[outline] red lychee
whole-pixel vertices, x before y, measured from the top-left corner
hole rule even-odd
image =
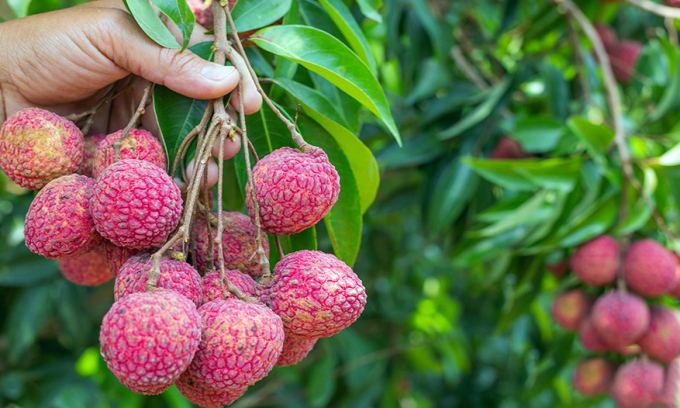
[[[654,297],[672,291],[675,287],[677,283],[676,279],[676,263],[672,253],[664,247],[655,241],[650,239],[644,239],[633,243],[627,250],[623,265],[625,281],[630,288],[642,295],[648,297]]]
[[[496,145],[491,153],[489,158],[495,160],[522,159],[530,157],[530,155],[524,151],[520,143],[516,140],[507,136],[503,136],[503,137],[499,139]]]
[[[588,315],[591,304],[591,299],[582,289],[572,289],[557,296],[552,303],[551,313],[557,324],[566,329],[574,331],[578,330],[581,325]]]
[[[121,160],[130,159],[144,160],[159,167],[163,170],[166,170],[167,164],[164,148],[160,141],[149,132],[142,129],[131,129],[122,142],[120,152],[120,156]],[[92,171],[95,178],[98,178],[106,168],[115,162],[115,155],[114,144],[123,131],[120,130],[107,136],[99,145],[96,150],[92,167]]]
[[[243,387],[234,389],[230,389],[226,391],[216,391],[209,387],[205,386],[205,382],[196,381],[189,375],[185,375],[176,381],[175,384],[182,395],[194,404],[198,405],[205,408],[222,408],[233,403],[243,395],[247,391],[248,387]]]
[[[89,211],[89,201],[93,194],[95,183],[93,179],[80,175],[73,174],[56,179],[47,184],[37,195],[29,207],[24,227],[25,238],[27,247],[33,252],[48,258],[61,258],[80,255],[95,249],[102,241],[102,237],[96,231],[94,222]]]
[[[667,365],[664,387],[657,403],[657,404],[666,408],[676,408],[678,400],[678,387],[680,379],[680,363],[678,360],[674,360]]]
[[[592,358],[579,363],[574,373],[573,378],[574,388],[583,395],[589,396],[593,396],[601,394],[605,394],[610,390],[614,370],[611,363],[603,358]]]
[[[207,272],[202,278],[203,296],[203,303],[207,303],[214,300],[223,298],[220,282],[220,272],[217,270]],[[243,292],[247,296],[255,297],[256,287],[256,282],[249,276],[237,270],[225,270],[225,276],[229,281]],[[225,287],[228,297],[231,297],[225,283]]]
[[[142,252],[142,249],[136,249],[121,247],[114,244],[107,240],[103,240],[101,247],[103,256],[108,267],[112,271],[114,275],[117,275],[125,262],[133,256],[137,255]]]
[[[205,304],[199,308],[203,330],[199,348],[189,367],[178,380],[185,386],[178,385],[179,389],[196,387],[224,394],[238,391],[253,384],[266,376],[275,364],[282,350],[284,337],[281,319],[264,305],[256,303],[247,303],[235,298],[214,300]]]
[[[192,266],[185,262],[165,258],[161,258],[159,266],[160,274],[157,283],[157,287],[175,291],[189,299],[198,307],[202,304],[203,294],[200,275]],[[131,257],[122,267],[116,277],[114,293],[114,299],[117,301],[132,293],[145,291],[150,271],[153,265],[153,260],[150,254],[146,253]]]
[[[675,297],[680,297],[680,256],[679,256],[674,252],[672,252],[673,257],[675,262],[675,268],[676,282],[677,282],[673,290],[669,292],[669,294]]]
[[[147,248],[162,245],[178,224],[182,209],[181,192],[172,179],[158,166],[142,160],[127,159],[118,162],[106,168],[97,181],[90,203],[90,210],[98,232],[116,245],[131,248]]]
[[[80,130],[71,122],[53,113],[37,108],[26,108],[8,117],[0,129],[0,167],[11,180],[20,186],[34,190],[39,190],[53,179],[74,173],[81,164],[83,153],[83,136]]]
[[[650,311],[645,301],[633,294],[620,291],[613,291],[599,297],[593,307],[591,315],[592,323],[599,336],[606,344],[615,349],[620,349],[636,342],[642,337],[649,327]]]
[[[646,333],[639,342],[640,347],[648,356],[664,363],[669,363],[680,355],[680,322],[674,310],[664,306],[656,306],[651,309],[651,315],[649,327]]]
[[[150,292],[142,292],[134,293],[114,303],[103,319],[100,335],[101,352],[110,370],[114,373],[121,383],[134,392],[147,395],[159,394],[169,387],[189,365],[197,351],[201,335],[200,317],[193,303],[176,292],[160,289]]]
[[[631,80],[635,71],[636,64],[643,48],[642,44],[636,41],[627,40],[623,40],[611,48],[609,51],[612,70],[615,77],[620,83],[626,84]]]
[[[361,281],[349,266],[332,255],[317,251],[304,250],[288,254],[277,263],[274,270],[275,279],[273,285],[269,288],[262,289],[260,299],[282,318],[286,335],[303,339],[310,339],[332,336],[352,324],[359,316],[363,310],[366,302],[366,293]]]
[[[66,279],[78,285],[91,286],[99,285],[108,281],[114,277],[114,274],[109,270],[103,257],[101,247],[99,247],[91,251],[82,255],[74,257],[58,259],[57,263],[61,272]]]
[[[618,38],[616,34],[611,27],[601,24],[595,24],[595,28],[605,48],[608,53],[618,42]]]
[[[662,366],[655,362],[642,359],[636,359],[628,362],[621,366],[616,372],[611,389],[611,394],[619,408],[652,408],[658,401],[664,385],[664,371]]]
[[[579,329],[578,336],[581,343],[584,348],[589,351],[594,352],[603,352],[610,351],[610,347],[602,340],[592,324],[591,318],[587,318],[582,324]]]
[[[81,164],[79,168],[78,173],[84,175],[88,177],[94,177],[92,172],[93,166],[94,158],[96,150],[103,140],[105,139],[106,135],[99,133],[90,133],[84,140],[83,158]]]
[[[339,175],[322,149],[309,146],[305,151],[284,147],[274,151],[257,162],[253,170],[253,178],[255,195],[259,204],[263,231],[278,235],[288,235],[300,232],[314,225],[328,213],[337,200],[340,189]],[[254,218],[254,209],[249,184],[246,189],[248,212]]]
[[[306,340],[308,339],[297,339],[289,336],[285,338],[282,351],[276,364],[277,366],[281,367],[294,365],[304,359],[313,348],[318,339]]]
[[[614,282],[616,278],[620,265],[619,254],[619,247],[616,241],[610,235],[602,235],[579,247],[570,260],[570,265],[572,270],[583,283],[595,286],[605,286]]]
[[[224,262],[227,269],[234,269],[248,274],[254,279],[258,279],[262,274],[262,269],[259,263],[259,259],[256,254],[257,248],[256,238],[257,230],[250,217],[241,213],[223,211],[222,215],[224,228],[222,236]],[[196,247],[196,265],[199,270],[206,268],[208,264],[207,260],[209,243],[207,228],[207,223],[204,217],[199,217],[196,221],[195,227]],[[219,251],[217,245],[213,245],[213,265],[217,267],[219,263]],[[269,255],[269,244],[266,236],[263,232],[261,242],[267,258]],[[215,220],[211,224],[211,233],[214,240],[217,236],[217,214],[212,214]]]

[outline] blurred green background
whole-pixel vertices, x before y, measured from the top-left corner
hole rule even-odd
[[[368,290],[368,304],[359,321],[336,336],[320,340],[307,358],[294,367],[275,368],[267,378],[254,386],[233,407],[518,407],[614,407],[609,397],[584,398],[571,388],[572,368],[587,354],[574,340],[574,335],[555,326],[548,311],[556,292],[576,284],[572,277],[559,281],[546,270],[545,263],[563,259],[574,246],[615,226],[622,181],[616,155],[607,148],[612,137],[600,74],[585,36],[570,36],[564,17],[551,1],[487,0],[363,0],[347,3],[360,23],[376,60],[379,74],[404,141],[401,149],[372,116],[364,115],[360,137],[373,151],[381,168],[381,186],[375,203],[365,216],[361,249],[354,268]],[[54,262],[29,253],[23,242],[23,220],[34,193],[20,189],[0,175],[0,407],[100,408],[109,407],[191,407],[174,387],[160,396],[146,397],[133,394],[119,384],[98,353],[98,327],[112,300],[112,282],[95,288],[76,287],[62,278]],[[678,230],[678,215],[680,150],[672,148],[680,142],[677,118],[680,111],[680,51],[675,27],[666,28],[662,19],[626,5],[577,1],[591,20],[611,25],[621,38],[633,38],[645,45],[632,81],[621,88],[637,176],[673,230]],[[665,242],[637,191],[627,190],[631,216],[616,231],[651,236]],[[77,3],[66,0],[0,0],[0,18],[5,19],[62,8]],[[523,161],[486,159],[502,135],[512,135],[532,157]],[[309,24],[344,38],[314,0],[299,0],[300,8],[308,11]],[[321,241],[320,250],[332,251],[329,241]]]

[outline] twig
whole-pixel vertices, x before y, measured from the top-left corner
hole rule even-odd
[[[463,54],[461,48],[458,46],[453,46],[451,50],[451,55],[457,66],[462,72],[468,80],[469,80],[479,88],[483,90],[489,89],[488,83],[481,77],[467,60]]]
[[[279,235],[274,235],[275,241],[276,243],[279,256],[279,259],[282,259],[285,255],[281,244]]]
[[[142,114],[144,114],[147,100],[151,93],[155,84],[153,82],[149,82],[149,83],[145,88],[143,93],[142,98],[138,106],[127,125],[123,130],[120,136],[116,140],[113,145],[115,155],[114,162],[119,161],[121,157],[120,152],[122,142],[129,132],[137,123]]]
[[[648,0],[625,0],[626,2],[635,6],[641,9],[652,13],[660,16],[675,19],[680,19],[680,8],[666,6],[659,4],[653,2]]]
[[[212,104],[208,104],[205,110],[202,118],[199,124],[193,129],[187,135],[180,145],[177,151],[174,162],[172,167],[171,176],[175,175],[180,158],[184,156],[185,148],[186,150],[195,137],[200,134],[202,130],[204,130],[208,123],[210,119],[212,112]]]

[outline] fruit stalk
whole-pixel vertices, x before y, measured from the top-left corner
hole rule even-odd
[[[666,17],[676,19],[680,19],[680,9],[659,4],[646,0],[624,0],[627,2],[641,9],[663,17]]]

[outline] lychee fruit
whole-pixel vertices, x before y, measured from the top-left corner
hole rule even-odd
[[[282,318],[286,335],[303,339],[310,339],[332,336],[352,324],[359,316],[363,310],[366,302],[366,293],[361,281],[349,266],[332,255],[317,251],[304,250],[285,255],[276,265],[274,271],[274,282],[271,287],[261,290],[260,299]]]
[[[57,262],[58,266],[64,277],[69,281],[79,285],[90,286],[98,285],[106,282],[112,279],[114,275],[107,266],[102,254],[101,246],[80,256],[58,259]]]
[[[127,260],[136,255],[141,254],[142,249],[127,248],[118,246],[107,240],[104,240],[101,246],[102,254],[109,269],[115,275],[117,275],[119,271]]]
[[[611,284],[615,281],[620,266],[618,242],[608,235],[602,235],[579,247],[570,260],[570,265],[572,270],[583,283],[595,286],[605,286]]]
[[[675,287],[677,283],[676,270],[676,263],[672,253],[663,246],[651,239],[644,239],[633,243],[626,252],[623,265],[625,280],[628,286],[636,292],[647,297],[654,297],[672,291]]]
[[[584,348],[589,351],[594,352],[603,352],[610,351],[611,348],[602,340],[597,332],[594,327],[590,318],[587,318],[582,324],[579,330],[578,334],[579,340]]]
[[[680,322],[674,310],[664,306],[656,306],[651,309],[651,315],[649,327],[645,335],[640,339],[639,344],[643,351],[650,357],[664,363],[669,363],[680,355]]]
[[[504,136],[499,139],[496,145],[492,151],[489,157],[490,159],[495,160],[523,159],[531,156],[524,151],[520,143],[516,140],[508,136]]]
[[[337,172],[322,149],[310,146],[303,151],[286,147],[275,150],[257,162],[252,172],[255,196],[259,205],[262,229],[266,232],[278,235],[288,235],[300,232],[314,225],[326,215],[338,199],[340,188],[340,180]],[[246,202],[250,216],[254,218],[254,209],[249,184],[246,184]]]
[[[198,311],[201,317],[203,330],[199,347],[193,360],[188,368],[178,380],[186,385],[178,386],[181,390],[192,386],[224,394],[240,390],[253,384],[266,376],[275,364],[281,352],[284,340],[283,326],[280,318],[264,305],[257,303],[247,303],[237,299],[231,298],[211,301],[200,307]]]
[[[183,296],[173,291],[159,289],[149,292],[140,292],[134,293],[114,303],[103,319],[100,335],[101,353],[110,369],[123,385],[136,393],[148,395],[159,394],[169,387],[190,364],[197,350],[201,336],[201,326],[200,317],[193,303]]]
[[[48,111],[36,108],[26,108],[10,116],[4,123],[0,129],[0,167],[13,182],[23,187],[35,190],[39,190],[52,180],[76,172],[82,160],[83,152],[83,135],[76,125],[66,119]]]
[[[147,248],[162,245],[178,224],[182,210],[181,192],[170,176],[157,166],[143,160],[128,159],[117,162],[106,168],[97,181],[90,203],[90,210],[98,232],[116,245],[131,248]]]
[[[282,367],[294,365],[304,359],[313,348],[318,339],[313,339],[309,340],[305,339],[298,339],[293,337],[287,336],[284,342],[282,351],[276,364],[276,366]]]
[[[208,271],[202,278],[203,296],[203,303],[207,303],[214,300],[223,298],[220,282],[220,271],[216,270]],[[255,297],[256,287],[256,282],[249,276],[237,270],[225,270],[225,276],[229,281],[231,283],[242,291],[247,296]],[[228,297],[231,297],[226,286],[225,283],[225,290],[226,288]]]
[[[675,261],[675,268],[676,282],[677,282],[674,288],[668,293],[676,298],[680,297],[680,257],[674,252],[672,252],[673,257]]]
[[[657,404],[666,408],[676,408],[678,400],[678,387],[680,379],[680,363],[678,360],[674,360],[669,363],[666,369],[666,373],[664,387],[657,403]]]
[[[583,395],[589,396],[593,396],[601,394],[606,394],[610,389],[614,371],[612,364],[603,358],[593,358],[580,362],[577,366],[573,376],[573,380],[574,388]]]
[[[131,159],[143,160],[157,166],[165,171],[167,167],[167,163],[164,148],[160,141],[149,132],[143,129],[131,129],[122,142],[120,152],[120,160]],[[114,163],[115,159],[115,155],[114,144],[124,130],[120,130],[107,136],[99,145],[96,150],[93,162],[92,171],[95,178],[98,178],[102,173],[104,169]]]
[[[188,0],[187,3],[194,14],[196,19],[196,23],[211,31],[214,27],[214,19],[212,14],[211,5],[212,1],[210,0],[205,1],[205,3],[201,0]],[[228,0],[229,10],[233,9],[234,5],[236,4],[237,0]]]
[[[94,177],[92,172],[93,166],[94,158],[96,150],[103,140],[105,139],[106,135],[99,133],[93,133],[84,138],[84,142],[83,157],[78,173],[84,175],[88,177]]]
[[[157,287],[175,291],[189,299],[198,307],[203,303],[203,293],[200,274],[187,262],[161,258],[159,266],[160,274],[157,283]],[[116,277],[114,292],[114,299],[117,301],[132,293],[145,291],[150,272],[153,265],[153,260],[150,254],[146,253],[131,257],[122,267]]]
[[[619,408],[652,408],[658,401],[664,386],[664,371],[662,366],[655,362],[643,359],[636,359],[623,364],[616,372],[611,389],[611,395]]]
[[[648,329],[650,320],[650,311],[645,301],[633,294],[620,291],[613,291],[599,297],[593,307],[591,315],[592,323],[599,336],[606,344],[615,349],[620,349],[634,343],[642,337]]]
[[[583,321],[587,318],[591,304],[591,300],[587,294],[581,289],[572,289],[557,296],[552,303],[551,313],[557,324],[566,329],[574,331],[578,330]]]
[[[618,43],[618,38],[616,34],[611,27],[601,24],[595,24],[595,28],[597,32],[599,37],[608,53],[609,53],[612,48]]]
[[[680,7],[680,0],[665,0],[665,2],[668,6],[673,7]]]
[[[628,83],[632,78],[635,71],[636,65],[643,48],[642,44],[636,41],[628,40],[622,40],[609,50],[610,60],[613,73],[618,82],[625,84]]]
[[[259,258],[256,254],[257,248],[256,236],[257,230],[250,217],[241,213],[222,211],[224,231],[222,235],[223,255],[226,268],[238,270],[249,275],[254,279],[258,279],[262,274],[262,269],[259,263]],[[199,217],[195,224],[196,250],[196,265],[199,270],[206,268],[208,264],[209,239],[205,217]],[[214,240],[217,236],[217,214],[210,215],[214,220],[211,224],[211,233]],[[261,242],[267,258],[269,255],[269,243],[265,233],[261,237]],[[219,250],[217,245],[213,245],[213,266],[219,265]]]
[[[198,405],[205,408],[222,408],[233,403],[243,395],[247,391],[248,387],[244,387],[232,389],[225,391],[216,391],[211,388],[206,386],[204,382],[195,380],[188,374],[178,379],[175,384],[182,395],[194,404]]]
[[[95,181],[85,176],[75,174],[61,177],[50,182],[36,195],[28,210],[24,226],[24,232],[27,247],[33,252],[48,258],[62,258],[84,254],[96,248],[102,241],[101,236],[97,233],[93,219],[90,215],[89,204],[95,185]]]

